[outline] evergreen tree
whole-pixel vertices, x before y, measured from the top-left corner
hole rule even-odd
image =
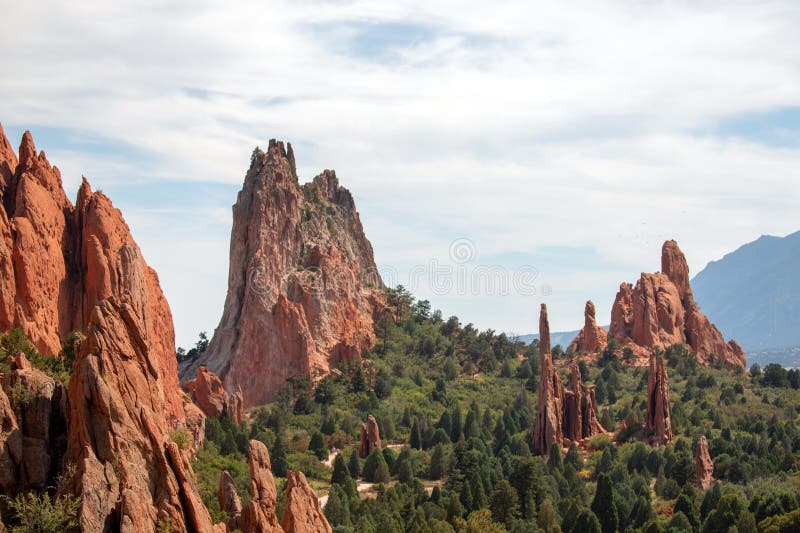
[[[460,495],[460,500],[467,514],[473,510],[473,498],[471,488],[468,482],[463,482],[462,489]]]
[[[560,445],[555,441],[550,448],[548,459],[548,466],[551,471],[563,472],[564,463]]]
[[[600,521],[603,533],[615,533],[617,529],[619,520],[618,521],[617,507],[614,498],[612,483],[608,474],[604,473],[598,477],[596,492],[594,499],[591,505],[591,509]]]
[[[519,498],[514,488],[505,480],[501,480],[496,484],[491,496],[490,505],[493,520],[508,526],[519,516]]]
[[[451,415],[451,429],[450,436],[452,442],[457,442],[459,439],[463,430],[462,414],[460,409],[460,405],[456,404]]]
[[[358,450],[354,448],[351,453],[348,464],[348,470],[352,478],[354,479],[358,478],[361,474],[361,466],[360,459],[358,455]]]
[[[283,440],[281,435],[277,435],[271,452],[270,453],[271,463],[273,474],[278,477],[286,477],[287,470],[289,469],[289,465],[286,453],[286,450],[283,444]]]
[[[565,459],[565,464],[570,464],[574,467],[576,471],[583,469],[583,461],[580,456],[576,443],[572,442],[569,447],[568,452]]]
[[[537,515],[537,521],[539,525],[545,532],[549,533],[557,530],[558,526],[558,517],[551,498],[546,497],[540,506]]]
[[[351,477],[348,468],[341,453],[338,454],[334,460],[334,465],[331,480],[331,484],[336,484],[343,487],[347,484],[347,479]]]
[[[350,524],[350,519],[349,504],[347,496],[339,486],[333,485],[330,490],[324,510],[325,516],[332,526],[345,526]]]
[[[422,439],[420,431],[419,425],[416,418],[412,424],[410,435],[409,443],[410,447],[418,450],[422,449]]]
[[[436,480],[441,479],[445,472],[444,455],[444,449],[441,444],[437,444],[434,449],[431,457],[429,469],[429,474],[431,479]]]
[[[570,531],[574,533],[602,533],[601,525],[596,515],[591,511],[584,508],[576,518],[575,525]]]
[[[368,481],[375,483],[384,483],[390,480],[389,468],[380,449],[374,448],[365,461],[362,473],[364,478]]]
[[[328,456],[328,450],[325,444],[323,436],[320,432],[314,432],[310,440],[308,449],[316,455],[318,459],[325,460]]]
[[[461,518],[464,513],[464,509],[460,502],[459,496],[455,492],[451,492],[449,498],[447,509],[447,521],[452,524],[454,524],[456,520]]]

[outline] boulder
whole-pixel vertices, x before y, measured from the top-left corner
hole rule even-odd
[[[242,421],[243,413],[241,388],[235,394],[230,394],[225,390],[219,377],[204,366],[198,366],[195,379],[187,381],[182,384],[183,389],[189,394],[192,400],[206,416],[217,419],[224,415],[230,416],[239,425]]]

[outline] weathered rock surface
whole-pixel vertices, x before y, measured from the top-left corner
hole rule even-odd
[[[316,495],[309,485],[303,473],[288,471],[287,476],[286,501],[282,523],[283,530],[287,533],[332,533],[332,528],[323,513]]]
[[[649,353],[658,348],[663,348],[680,343],[688,345],[700,363],[709,364],[720,361],[728,367],[738,366],[744,368],[746,360],[743,350],[735,341],[725,342],[720,332],[702,313],[694,300],[689,282],[689,273],[687,261],[675,241],[667,241],[663,244],[661,273],[651,274],[643,273],[634,287],[627,283],[622,283],[612,308],[609,334],[623,346],[630,346],[638,353]]]
[[[266,446],[259,441],[251,440],[248,448],[249,466],[251,481],[251,501],[242,511],[239,526],[244,533],[261,533],[284,532],[276,516],[277,491],[271,469],[270,457]]]
[[[201,363],[218,375],[229,392],[241,387],[245,406],[258,405],[272,399],[289,377],[298,376],[314,380],[327,374],[341,362],[356,360],[374,344],[373,316],[383,301],[381,280],[374,263],[372,247],[366,238],[351,194],[340,185],[333,171],[327,170],[302,187],[298,182],[292,149],[272,140],[266,153],[256,149],[233,211],[228,292],[221,320],[207,350],[196,360],[181,365],[181,379],[191,379]]]
[[[380,437],[378,424],[373,415],[369,415],[366,423],[362,423],[361,427],[359,447],[359,456],[362,458],[366,458],[374,448],[382,448],[382,443]]]
[[[172,422],[183,418],[183,406],[178,385],[172,316],[155,272],[147,266],[121,214],[103,193],[93,193],[85,178],[73,207],[64,193],[60,171],[49,163],[44,152],[37,152],[31,133],[24,133],[17,158],[0,128],[0,262],[0,332],[19,326],[42,353],[56,355],[70,332],[86,329],[93,308],[103,299],[113,296],[128,303],[142,320],[142,334],[150,349],[149,356],[158,359],[163,381],[167,417]]]
[[[549,326],[546,305],[542,303],[540,314],[540,349],[541,371],[537,416],[531,439],[537,452],[541,454],[547,454],[553,444],[564,445],[566,440],[579,442],[605,432],[597,418],[594,385],[583,385],[579,368],[575,361],[570,366],[569,379],[570,389],[564,389],[560,375],[556,370],[549,349],[550,345]],[[542,350],[543,345],[548,351]]]
[[[706,490],[712,487],[714,483],[713,472],[713,463],[709,453],[709,446],[706,438],[703,434],[698,441],[695,452],[695,470],[697,486],[702,490]]]
[[[82,496],[81,518],[83,531],[112,531],[135,532],[153,531],[156,524],[168,525],[172,531],[212,531],[211,520],[197,490],[188,457],[169,437],[163,374],[144,333],[146,329],[134,306],[108,298],[96,306],[90,318],[86,338],[75,361],[68,391],[70,409],[66,463],[74,466],[74,472],[63,489]]]
[[[224,415],[230,416],[237,424],[242,423],[243,409],[242,393],[240,389],[231,395],[225,390],[219,377],[204,366],[198,366],[196,378],[192,380],[186,381],[182,384],[183,389],[189,394],[192,400],[202,411],[206,416],[218,419]]]
[[[671,441],[673,437],[670,412],[669,382],[663,358],[653,353],[650,358],[650,364],[648,376],[648,390],[647,411],[645,423],[645,431],[652,445],[662,445]]]
[[[593,353],[598,350],[603,350],[607,344],[607,333],[605,329],[597,326],[595,315],[595,307],[592,301],[587,301],[585,308],[585,324],[576,337],[570,344],[567,350],[568,352],[585,353]]]
[[[550,346],[549,324],[546,305],[541,303],[539,328],[540,336],[540,351],[541,367],[537,416],[532,437],[535,450],[541,454],[548,454],[553,443],[561,444],[563,440],[562,422],[563,418],[563,403],[564,394],[561,379],[553,364]]]
[[[220,509],[226,513],[228,517],[226,524],[228,530],[232,531],[239,528],[239,521],[242,511],[242,505],[239,497],[237,493],[234,481],[228,471],[223,471],[220,478],[219,489],[219,501]]]
[[[43,372],[32,367],[24,355],[20,354],[9,359],[10,372],[2,376],[2,388],[5,399],[0,401],[0,406],[7,402],[13,410],[7,411],[3,405],[0,411],[4,413],[3,432],[6,438],[9,462],[0,458],[0,489],[7,495],[30,490],[41,491],[51,486],[61,466],[61,462],[66,446],[67,401],[65,387]]]

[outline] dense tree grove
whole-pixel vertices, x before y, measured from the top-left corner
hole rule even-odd
[[[631,365],[633,355],[613,344],[597,356],[597,363],[579,362],[584,382],[595,384],[600,422],[616,436],[600,435],[580,446],[555,447],[545,456],[533,455],[529,439],[535,418],[539,373],[538,341],[528,346],[505,334],[479,330],[452,317],[445,319],[425,301],[416,301],[402,286],[387,293],[394,312],[387,312],[376,324],[376,346],[361,365],[343,365],[338,374],[321,380],[313,387],[289,382],[276,403],[254,409],[240,426],[227,419],[207,422],[207,443],[194,463],[203,496],[214,514],[219,471],[230,470],[244,499],[247,495],[246,444],[251,437],[267,444],[279,485],[287,469],[302,469],[319,492],[328,494],[324,511],[336,532],[608,532],[619,531],[663,532],[796,531],[800,528],[800,487],[797,372],[774,365],[742,371],[700,366],[682,345],[670,347],[665,353],[670,381],[674,441],[654,449],[642,443],[640,429],[646,412],[647,368]],[[707,437],[717,482],[706,492],[695,487],[694,449],[701,434]],[[357,453],[360,425],[371,413],[377,419],[384,445],[363,459]],[[554,349],[555,364],[562,374],[575,354]],[[330,468],[322,463],[332,449],[338,452]]]

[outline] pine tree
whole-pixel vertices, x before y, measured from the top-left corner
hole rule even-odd
[[[350,521],[349,504],[347,496],[340,487],[334,485],[330,489],[327,501],[323,513],[333,527],[341,525],[344,526],[349,525]]]
[[[550,449],[548,459],[548,466],[551,471],[555,471],[562,472],[564,465],[563,458],[560,445],[556,442],[553,442]]]
[[[350,474],[346,464],[343,457],[341,453],[336,456],[334,460],[334,466],[332,475],[331,480],[331,484],[337,484],[343,487],[345,486],[348,478],[350,478]]]
[[[422,439],[418,422],[416,418],[412,424],[410,434],[409,443],[410,447],[418,450],[422,449]]]
[[[603,533],[615,533],[618,526],[618,517],[616,504],[614,500],[612,483],[608,474],[604,473],[598,477],[596,492],[594,499],[591,505],[592,510],[599,520],[602,528]]]
[[[451,415],[451,429],[450,436],[452,442],[457,442],[459,439],[463,430],[463,425],[462,414],[460,409],[460,405],[456,404]]]
[[[432,479],[436,480],[441,479],[444,474],[445,468],[444,459],[445,461],[444,453],[444,449],[441,444],[437,444],[431,457],[429,469],[429,474]]]
[[[572,530],[573,532],[588,533],[602,533],[601,525],[596,515],[592,511],[584,509],[578,516],[576,520],[575,525]]]
[[[467,514],[473,510],[473,497],[470,485],[464,481],[460,495],[460,500]]]
[[[471,491],[473,496],[473,501],[472,506],[473,510],[477,510],[489,507],[489,502],[483,487],[482,483],[476,474],[473,474],[470,484]]]
[[[273,474],[278,477],[285,477],[289,466],[285,448],[283,444],[283,440],[281,435],[277,435],[270,455]]]
[[[492,513],[492,517],[494,521],[510,526],[513,520],[517,518],[519,514],[519,500],[516,491],[507,480],[501,480],[496,484],[491,497],[490,505]]]
[[[325,444],[323,436],[320,432],[314,432],[309,443],[309,451],[313,452],[319,460],[325,460],[328,456],[328,450]]]
[[[460,502],[459,496],[455,492],[451,492],[449,498],[447,509],[447,521],[452,524],[454,524],[456,520],[461,518],[464,513],[464,509]]]
[[[375,483],[384,483],[390,480],[389,468],[381,451],[376,448],[370,453],[365,462],[363,470],[363,477],[368,481]]]
[[[350,456],[348,464],[348,469],[352,478],[357,479],[361,474],[361,466],[359,458],[357,449],[354,448]]]

